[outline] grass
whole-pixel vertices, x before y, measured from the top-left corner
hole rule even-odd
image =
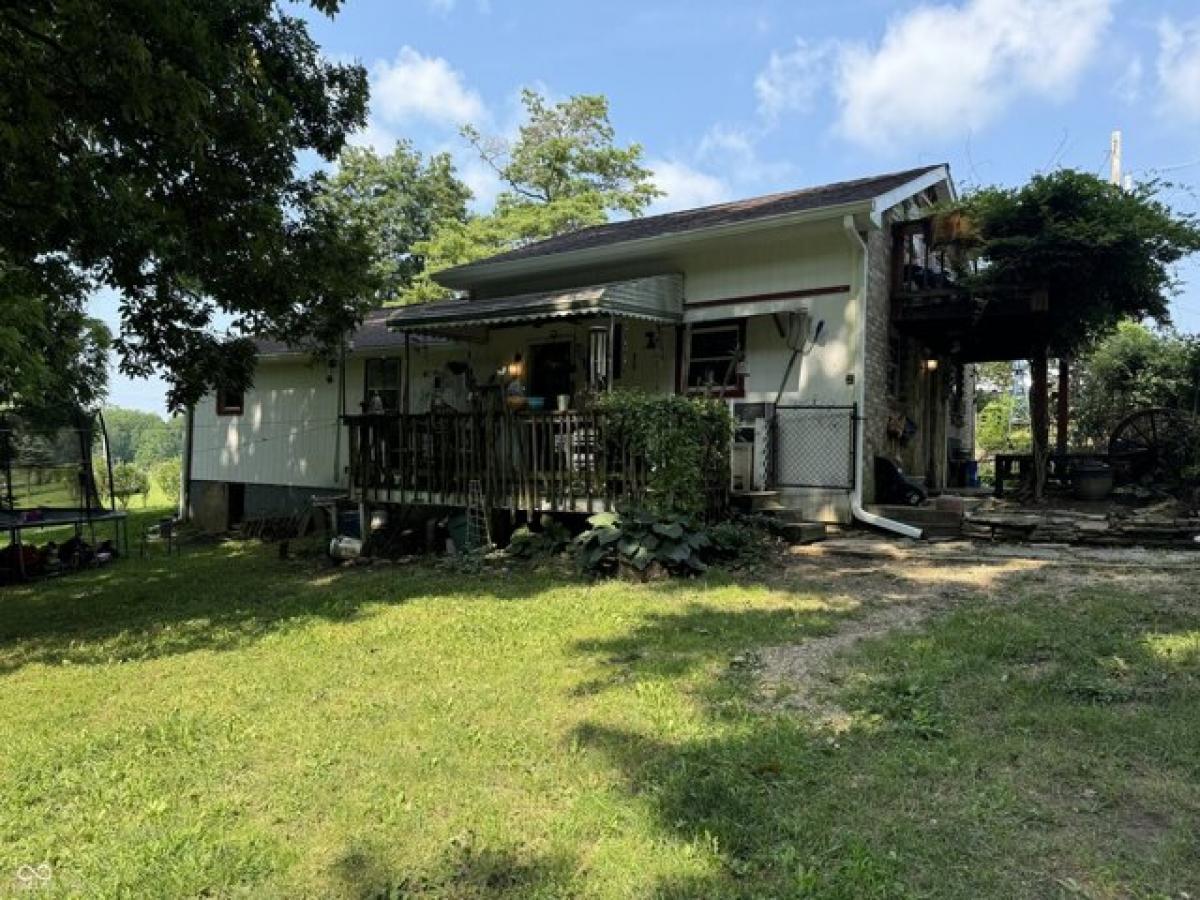
[[[896,897],[1195,896],[1200,884],[1200,610],[1181,593],[1110,578],[1064,590],[1031,571],[973,592],[919,629],[862,642],[842,657],[827,699],[848,711],[849,728],[836,732],[800,714],[773,712],[756,693],[756,654],[768,647],[817,641],[863,615],[878,583],[828,564],[800,564],[766,582],[728,575],[660,585],[586,584],[547,572],[475,573],[444,567],[323,570],[312,560],[279,560],[272,547],[222,542],[0,593],[0,895],[21,889],[21,866],[47,863],[37,896],[468,897]]]

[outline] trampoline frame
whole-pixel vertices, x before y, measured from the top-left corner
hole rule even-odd
[[[0,466],[3,470],[4,496],[0,501],[0,528],[9,532],[10,542],[17,550],[18,571],[22,580],[29,578],[25,568],[22,534],[27,530],[67,527],[73,527],[75,537],[82,538],[86,526],[92,546],[96,544],[95,529],[97,523],[113,522],[113,546],[126,555],[129,551],[128,516],[125,511],[117,509],[115,497],[110,490],[109,508],[105,508],[101,501],[93,466],[92,444],[98,428],[103,447],[103,457],[111,486],[113,471],[107,429],[101,412],[97,409],[93,413],[75,409],[70,418],[75,424],[69,427],[79,435],[79,462],[78,469],[80,504],[76,507],[17,507],[13,490],[12,468],[15,455],[10,444],[14,431],[4,414],[0,412]]]

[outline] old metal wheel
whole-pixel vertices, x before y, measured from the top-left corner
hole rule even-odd
[[[1189,423],[1183,414],[1168,408],[1157,407],[1137,411],[1123,418],[1114,429],[1109,442],[1110,462],[1121,481],[1139,481],[1177,475],[1177,467],[1182,461],[1180,456],[1186,444]]]

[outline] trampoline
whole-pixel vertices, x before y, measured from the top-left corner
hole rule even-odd
[[[25,531],[70,528],[74,536],[63,543],[81,551],[63,562],[76,567],[84,562],[84,547],[96,559],[96,528],[107,524],[112,526],[111,549],[128,553],[127,515],[116,508],[114,497],[106,507],[99,493],[94,467],[103,466],[111,485],[112,469],[103,419],[99,411],[76,410],[52,413],[0,412],[0,528],[9,532],[10,545],[1,552],[0,571],[23,580],[30,576],[30,560],[37,561],[23,540]],[[85,531],[91,545],[84,544]]]

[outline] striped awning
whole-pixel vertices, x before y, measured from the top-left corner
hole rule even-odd
[[[682,275],[672,274],[595,285],[564,290],[472,300],[446,300],[397,308],[387,319],[388,326],[395,330],[412,333],[430,332],[443,333],[449,329],[466,329],[560,318],[606,315],[668,323],[682,322]]]

